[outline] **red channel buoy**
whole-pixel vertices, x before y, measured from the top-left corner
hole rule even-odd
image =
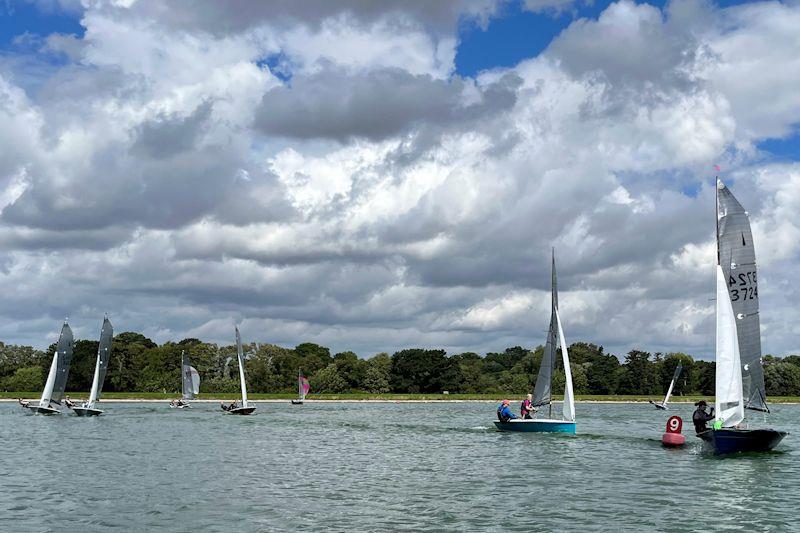
[[[662,437],[662,445],[666,447],[682,447],[685,443],[685,436],[681,434],[682,426],[682,419],[678,416],[672,416],[667,420],[666,431]]]

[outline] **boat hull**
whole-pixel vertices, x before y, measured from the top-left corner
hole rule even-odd
[[[715,453],[720,455],[743,452],[768,452],[775,448],[788,433],[771,429],[740,429],[726,428],[710,430],[710,441],[713,445]]]
[[[72,407],[73,412],[80,417],[85,417],[98,416],[104,413],[99,409],[83,407]]]
[[[503,431],[528,432],[540,432],[561,433],[576,434],[576,423],[571,421],[542,419],[514,419],[507,422],[495,421],[494,423],[498,430]]]
[[[41,407],[38,405],[28,405],[24,406],[34,414],[50,415],[61,414],[59,410],[51,407]]]
[[[292,399],[294,400],[291,400],[291,404],[294,405],[301,405],[303,404],[303,400],[296,399]]]
[[[250,415],[255,411],[256,407],[254,406],[250,406],[246,407],[240,407],[233,409],[225,411],[230,414],[239,415]]]
[[[177,405],[170,404],[169,407],[175,409],[182,409],[191,408],[191,406],[189,404]]]

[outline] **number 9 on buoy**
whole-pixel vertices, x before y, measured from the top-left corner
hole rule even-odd
[[[667,420],[666,427],[666,431],[662,437],[662,444],[666,447],[682,447],[685,443],[685,436],[681,434],[682,428],[682,419],[678,416],[672,416]]]

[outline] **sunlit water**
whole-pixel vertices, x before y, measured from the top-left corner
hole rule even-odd
[[[254,417],[238,417],[221,413],[217,404],[195,404],[192,410],[171,410],[164,404],[104,404],[106,415],[96,418],[30,416],[15,404],[0,403],[0,531],[189,531],[541,531],[572,530],[673,531],[725,529],[748,531],[780,531],[800,529],[800,406],[774,406],[769,425],[793,432],[774,453],[718,458],[706,452],[691,432],[691,405],[676,405],[667,415],[647,405],[578,404],[578,435],[500,433],[494,429],[495,405],[484,403],[409,404],[401,403],[310,403],[295,407],[285,403],[260,403]],[[659,443],[668,414],[683,415],[688,444],[685,450],[665,450]]]

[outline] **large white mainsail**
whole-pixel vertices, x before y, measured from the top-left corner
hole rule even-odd
[[[94,375],[89,399],[85,407],[90,408],[94,407],[95,402],[99,400],[106,374],[111,353],[113,334],[113,328],[108,318],[105,316],[101,329],[100,339]]]
[[[73,348],[73,336],[71,330],[65,320],[57,344],[44,390],[39,402],[39,407],[52,409],[54,404],[60,405],[66,385]]]
[[[682,362],[679,362],[674,372],[673,377],[671,381],[663,401],[660,406],[666,409],[666,407],[672,392],[675,384],[682,370]]]
[[[244,363],[244,357],[240,334],[237,326],[235,328],[236,345],[239,367],[239,372],[241,385],[242,401],[242,407],[247,409],[248,405]]]

